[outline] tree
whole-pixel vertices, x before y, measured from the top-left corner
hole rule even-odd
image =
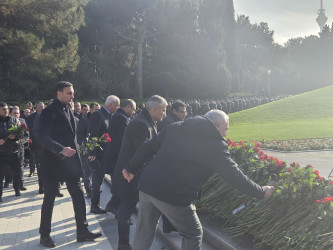
[[[48,0],[27,0],[17,1],[3,0],[0,4],[0,77],[2,89],[6,90],[7,95],[16,98],[15,93],[21,93],[24,88],[24,98],[33,98],[38,95],[39,99],[43,95],[44,91],[50,88],[50,83],[60,78],[60,76],[66,72],[75,71],[79,62],[79,58],[77,53],[78,47],[78,38],[76,32],[84,22],[84,13],[82,7],[86,2],[83,0],[70,0],[66,1]]]

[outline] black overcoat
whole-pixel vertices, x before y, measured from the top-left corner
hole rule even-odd
[[[133,118],[125,130],[125,132],[115,170],[115,175],[112,188],[112,193],[116,195],[122,199],[130,201],[138,201],[138,192],[137,188],[138,184],[138,181],[140,177],[140,173],[136,175],[134,179],[129,183],[124,178],[122,174],[122,170],[127,167],[128,162],[135,153],[146,140],[150,139],[157,134],[157,128],[155,123],[152,119],[149,113],[145,108],[140,113]]]
[[[131,118],[124,110],[120,108],[117,111],[112,117],[110,121],[108,132],[108,133],[111,138],[111,142],[107,143],[107,144],[104,150],[105,152],[104,158],[104,162],[106,162],[106,167],[107,173],[112,175],[113,176],[116,164],[120,151],[124,134],[126,128],[130,122]]]
[[[69,109],[69,117],[67,116],[64,105],[56,98],[51,105],[46,107],[41,113],[39,129],[39,142],[43,147],[44,151],[42,155],[42,169],[43,175],[46,180],[54,180],[61,181],[74,180],[84,175],[83,174],[80,157],[78,153],[76,153],[71,157],[66,157],[60,154],[64,147],[70,147],[78,152],[77,135],[77,121],[74,117],[73,112]]]

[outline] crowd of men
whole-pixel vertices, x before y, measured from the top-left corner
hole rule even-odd
[[[74,87],[70,82],[60,81],[55,86],[55,98],[49,101],[46,109],[43,102],[37,102],[35,111],[29,101],[22,113],[17,106],[9,108],[6,103],[0,102],[0,201],[2,201],[3,180],[6,176],[5,187],[12,176],[15,195],[19,196],[21,191],[26,189],[23,184],[24,150],[30,149],[29,165],[31,177],[37,169],[39,189],[39,194],[45,194],[41,208],[40,243],[48,248],[57,246],[50,235],[53,206],[56,196],[61,196],[60,185],[65,183],[72,198],[77,228],[77,242],[91,241],[101,236],[101,233],[93,233],[88,230],[84,194],[81,182],[83,181],[86,196],[91,198],[90,212],[97,214],[113,213],[118,223],[118,250],[134,249],[143,250],[149,249],[153,240],[158,219],[163,215],[163,229],[165,233],[176,231],[183,237],[183,249],[200,249],[202,240],[202,229],[193,204],[204,183],[214,171],[219,174],[239,191],[259,199],[270,197],[274,189],[269,186],[261,187],[252,181],[241,172],[230,156],[227,142],[224,138],[229,127],[229,118],[227,114],[269,102],[274,99],[253,97],[243,98],[230,98],[218,100],[189,100],[185,102],[178,100],[167,101],[162,97],[157,95],[151,96],[139,110],[135,101],[131,99],[121,100],[115,95],[108,96],[102,106],[95,102],[89,105],[74,101]],[[29,129],[31,142],[23,145],[17,144],[18,139],[8,131],[11,125],[25,123]],[[112,180],[111,197],[105,208],[100,207],[100,191],[105,174],[109,174]],[[78,148],[93,137],[99,138],[106,134],[111,137],[111,142],[101,142],[99,146],[84,153]],[[138,218],[134,243],[130,243],[129,234],[132,223],[131,216],[138,208]]]

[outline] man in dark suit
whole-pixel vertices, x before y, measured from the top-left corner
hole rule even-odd
[[[116,165],[112,189],[112,193],[120,198],[120,202],[117,215],[119,240],[118,245],[118,250],[126,250],[131,249],[131,245],[129,243],[129,233],[130,229],[129,220],[138,200],[138,193],[137,186],[139,178],[139,175],[134,178],[132,182],[128,183],[123,177],[122,170],[127,167],[127,163],[143,143],[157,134],[156,122],[161,120],[165,116],[167,104],[166,100],[158,95],[154,95],[147,100],[145,108],[136,116],[130,122],[125,131],[118,159]]]
[[[106,162],[104,161],[105,149],[106,144],[104,143],[100,145],[103,150],[96,148],[88,157],[90,161],[95,161],[94,167],[97,167],[92,171],[91,200],[91,213],[102,214],[107,212],[100,207],[100,188],[103,181],[106,169]],[[109,124],[112,115],[116,112],[120,105],[120,101],[118,97],[110,94],[107,98],[102,108],[96,111],[90,115],[89,120],[89,130],[90,137],[100,137],[108,132]]]
[[[125,129],[128,125],[132,117],[136,111],[136,103],[131,99],[127,99],[122,101],[121,102],[121,107],[117,111],[112,117],[110,121],[108,132],[109,136],[113,139],[107,145],[105,149],[105,157],[104,161],[107,163],[107,167],[106,172],[110,175],[113,181],[114,176],[114,172],[121,146]],[[120,199],[116,195],[112,195],[112,197],[108,203],[106,207],[106,211],[116,214],[119,205]]]
[[[203,185],[211,175],[215,172],[222,176],[226,181],[240,192],[259,199],[268,198],[273,194],[274,187],[270,186],[261,187],[243,174],[231,157],[228,148],[228,143],[224,138],[229,127],[229,117],[221,110],[211,110],[204,115],[191,118],[184,121],[171,124],[155,137],[143,144],[128,163],[126,168],[123,172],[125,178],[130,182],[134,180],[136,175],[141,175],[138,187],[140,191],[140,207],[133,246],[134,250],[150,249],[154,236],[159,217],[163,214],[169,219],[183,237],[181,249],[201,249],[203,231],[197,215],[195,206],[192,202],[196,199]],[[142,164],[148,161],[144,168],[142,172]]]
[[[184,121],[187,114],[186,108],[186,104],[180,100],[176,100],[172,105],[170,114],[163,118],[163,120],[158,124],[157,129],[158,127],[158,132],[160,132],[169,125],[175,122],[182,121]],[[167,218],[163,215],[162,214],[163,226],[163,232],[165,233],[169,233],[176,230]]]
[[[44,181],[44,198],[41,213],[41,222],[39,231],[41,236],[40,241],[41,244],[48,247],[55,247],[55,243],[50,236],[53,207],[59,181],[66,181],[67,188],[72,198],[75,215],[77,230],[77,242],[91,241],[101,236],[101,233],[95,233],[89,232],[86,217],[86,212],[84,196],[80,181],[82,174],[82,170],[80,158],[77,152],[78,148],[76,135],[77,125],[73,113],[68,106],[74,97],[74,92],[73,85],[68,82],[62,81],[57,83],[56,88],[56,97],[53,101],[53,103],[44,109],[40,116],[39,137],[39,142],[44,148],[44,152],[42,156],[42,162]]]

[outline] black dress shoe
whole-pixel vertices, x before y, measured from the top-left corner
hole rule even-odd
[[[78,234],[77,237],[77,242],[93,241],[97,238],[103,235],[100,233],[96,233],[88,232],[84,234]]]
[[[23,186],[21,186],[20,189],[22,191],[26,191],[28,189]]]
[[[109,212],[115,215],[116,217],[118,212],[117,209],[113,207],[108,207],[107,205],[105,209],[108,213]]]
[[[61,193],[59,192],[55,195],[58,197],[62,197],[65,196]]]
[[[45,237],[41,237],[40,240],[40,244],[47,247],[52,248],[54,248],[56,245],[52,238],[49,236],[43,236]]]
[[[103,209],[98,206],[91,206],[91,208],[90,212],[96,214],[106,214],[107,212],[107,211]]]
[[[15,196],[21,196],[20,190],[16,190],[18,191],[15,191]]]
[[[118,250],[132,250],[132,246],[129,244],[118,244]]]
[[[6,188],[8,188],[9,185],[10,184],[5,182],[3,187]]]

